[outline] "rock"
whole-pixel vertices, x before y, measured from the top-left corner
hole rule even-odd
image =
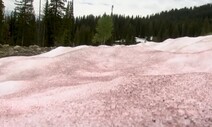
[[[3,48],[3,46],[4,45],[0,44],[0,48]]]
[[[34,49],[41,48],[37,45],[30,45],[29,48]]]
[[[17,45],[13,47],[14,46],[4,45],[1,44],[0,49],[0,58],[4,57],[13,56],[30,56],[39,54],[47,52],[55,48],[57,47],[40,47],[37,45],[32,45],[28,47],[22,46]],[[1,47],[2,45],[2,49]]]
[[[41,47],[40,47],[37,45],[30,45],[29,48],[35,51],[41,51],[42,50]]]
[[[35,49],[38,51],[39,51],[43,50],[39,47]]]
[[[8,53],[9,56],[12,56],[14,53],[15,52],[13,48],[9,48]]]
[[[17,45],[12,49],[16,50],[20,50],[21,48],[21,46]]]
[[[3,48],[5,48],[9,47],[9,44],[5,44],[4,43]]]

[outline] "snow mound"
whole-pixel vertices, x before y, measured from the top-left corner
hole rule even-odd
[[[194,37],[185,37],[174,39],[168,39],[161,43],[147,42],[149,43],[141,44],[150,48],[157,50],[170,52],[185,53],[191,53],[200,52],[212,49],[212,44],[211,46],[212,40],[212,35],[208,36]]]
[[[19,90],[23,90],[25,86],[26,82],[18,81],[7,81],[5,82],[0,82],[0,97],[6,95],[12,94],[21,91]]]
[[[49,52],[41,54],[42,55],[38,55],[35,57],[54,57],[65,54],[66,53],[71,52],[82,49],[87,47],[89,46],[77,46],[79,47],[72,48],[68,47],[70,48],[64,47],[59,47]]]
[[[70,126],[84,126],[88,127],[105,126],[193,126],[208,126],[212,125],[211,119],[212,113],[211,111],[212,107],[212,48],[211,44],[212,36],[204,36],[206,37],[169,39],[161,43],[148,42],[144,44],[140,44],[128,46],[101,46],[97,47],[87,46],[82,46],[73,48],[67,47],[59,47],[47,53],[35,56],[27,57],[10,57],[0,59],[0,126],[7,127],[43,126],[47,127]]]

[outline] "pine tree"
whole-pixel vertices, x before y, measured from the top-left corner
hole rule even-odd
[[[46,1],[43,11],[43,16],[44,14],[43,20],[44,34],[44,38],[43,42],[44,40],[43,46],[53,46],[54,44],[53,29],[52,23],[53,21],[52,22],[51,17],[49,9],[49,1],[47,0]]]
[[[2,33],[2,37],[3,43],[11,44],[10,43],[10,38],[9,25],[10,17],[9,16],[5,16],[3,24]]]
[[[54,14],[55,17],[60,17],[61,19],[64,15],[65,9],[66,11],[65,4],[64,0],[51,0],[50,4],[49,5],[49,11],[53,14]]]
[[[9,25],[9,31],[10,39],[8,40],[10,40],[9,44],[12,45],[17,45],[17,41],[18,31],[16,27],[17,27],[16,23],[17,25],[17,13],[15,12],[11,12],[10,17],[9,15],[9,20],[7,20]]]
[[[4,5],[2,0],[0,0],[0,43],[3,43],[3,32],[2,34],[3,30],[3,28],[4,22],[3,24],[4,16],[4,12],[3,14],[4,10]]]
[[[16,4],[15,2],[16,7],[15,9],[15,13],[17,13],[17,22],[16,26],[18,33],[18,40],[20,45],[27,45],[25,46],[36,43],[35,42],[35,17],[33,5],[33,0],[16,0]]]
[[[72,45],[71,43],[73,40],[73,33],[74,21],[73,6],[73,0],[69,2],[68,1],[67,7],[65,12],[64,21],[64,26],[63,24],[64,30],[64,37],[63,35],[64,40],[63,38],[64,44],[65,46]]]
[[[104,14],[103,17],[101,17],[98,21],[96,29],[97,32],[94,37],[93,40],[94,43],[100,42],[101,44],[105,44],[106,41],[112,36],[113,26],[113,22],[111,17]]]
[[[48,8],[49,12],[49,17],[47,18],[49,18],[48,22],[49,26],[48,26],[49,28],[47,29],[50,29],[51,33],[49,33],[50,39],[52,42],[50,43],[54,44],[50,46],[57,45],[63,45],[60,43],[63,43],[64,35],[64,28],[62,22],[63,24],[63,19],[66,8],[65,7],[65,2],[62,0],[51,0],[51,1]]]
[[[71,1],[69,1],[66,8],[65,13],[65,18],[67,18],[73,20],[74,18],[74,9],[73,11],[74,7],[73,8],[74,4],[73,0]]]
[[[208,18],[205,18],[203,24],[201,32],[201,35],[206,35],[210,33],[211,31],[212,33],[210,26],[210,24]]]
[[[172,36],[170,37],[174,38],[179,37],[180,34],[178,25],[176,23],[173,27]]]

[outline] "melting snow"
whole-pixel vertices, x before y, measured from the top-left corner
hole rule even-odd
[[[184,37],[176,39],[168,39],[163,42],[164,43],[158,43],[150,42],[142,45],[146,45],[150,47],[151,48],[158,50],[171,52],[184,53],[192,53],[204,51],[211,49],[212,49],[212,45],[210,44],[212,41],[212,35],[208,36],[194,37]]]
[[[204,36],[193,38],[186,37],[175,39],[169,39],[161,43],[150,42],[129,46],[101,46],[97,47],[85,46],[81,46],[73,48],[67,47],[59,47],[47,53],[35,56],[27,57],[10,57],[0,59],[0,126],[9,127],[17,126],[21,127],[28,126],[87,126],[155,126],[208,126],[212,125],[211,119],[212,117],[212,74],[211,76],[212,68],[212,36]]]
[[[26,83],[25,82],[13,81],[7,81],[5,82],[0,82],[0,97],[4,95],[12,94],[17,92],[21,90],[23,90],[23,88],[24,88]]]

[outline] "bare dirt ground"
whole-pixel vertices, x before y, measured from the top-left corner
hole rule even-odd
[[[212,37],[208,36],[189,40],[191,38],[178,39],[181,41],[174,40],[174,43],[170,44],[165,43],[158,45],[152,43],[129,46],[117,46],[109,47],[105,46],[95,47],[91,47],[83,46],[75,48],[58,48],[48,53],[30,57],[10,57],[0,59],[0,126],[7,127],[34,127],[47,126],[54,127],[63,126],[108,127],[112,126],[161,127],[212,127],[212,73],[212,52],[209,45],[201,50],[197,48],[192,49],[184,46],[174,50],[173,45],[177,43],[185,41],[191,45],[207,45],[206,41],[212,41]],[[197,42],[191,44],[190,41]]]
[[[11,46],[6,44],[2,45],[0,43],[0,58],[11,56],[29,56],[36,55],[47,52],[55,48],[56,47],[40,47],[36,45],[32,45],[28,47],[22,46]]]

